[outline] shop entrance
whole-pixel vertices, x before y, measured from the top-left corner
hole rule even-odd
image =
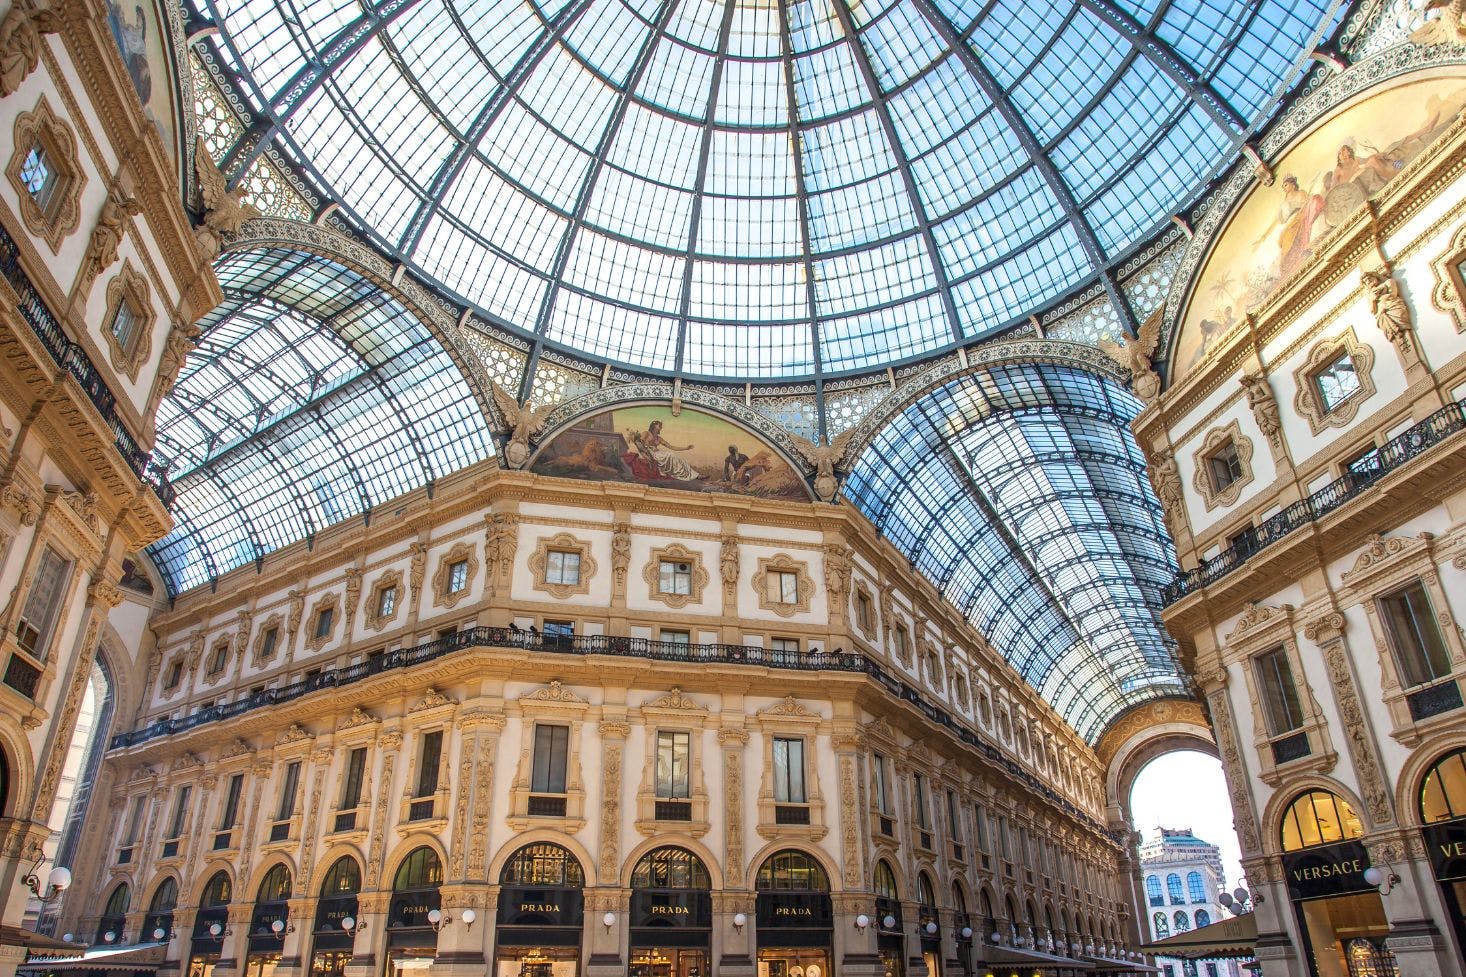
[[[343,977],[346,965],[350,961],[358,910],[357,894],[361,884],[360,866],[352,856],[344,856],[333,863],[327,872],[320,890],[312,937],[312,950],[310,960],[310,977]],[[350,925],[353,931],[348,931],[345,925]]]
[[[443,877],[441,858],[434,849],[424,846],[413,850],[401,862],[394,877],[393,892],[388,911],[387,972],[390,977],[422,977],[417,972],[430,966],[437,951],[437,935],[433,913],[439,911],[441,902],[439,890]]]
[[[758,977],[827,977],[831,975],[833,916],[827,876],[816,860],[804,852],[790,849],[773,854],[761,867],[756,878],[757,958]]]
[[[1426,849],[1430,856],[1434,875],[1441,890],[1442,900],[1462,962],[1466,964],[1466,923],[1462,915],[1466,900],[1466,750],[1457,750],[1439,759],[1423,777],[1419,798],[1419,810]]]
[[[290,871],[284,863],[277,863],[269,871],[261,882],[251,918],[243,977],[271,977],[280,960],[285,933],[290,924],[288,901],[292,887]]]
[[[521,848],[511,856],[501,873],[493,977],[579,977],[583,914],[584,871],[576,858],[565,848],[551,843],[535,843]]]
[[[697,856],[683,848],[668,846],[646,853],[634,869],[632,879],[630,950],[630,977],[709,977],[711,950],[711,881],[706,867]]]
[[[220,871],[210,877],[201,897],[199,910],[195,918],[191,938],[187,977],[212,977],[214,968],[220,958],[224,934],[228,927],[228,906],[232,897],[232,883],[227,873]]]
[[[902,911],[899,892],[893,871],[887,861],[881,859],[876,862],[873,875],[874,882],[877,936],[877,951],[881,963],[883,977],[905,977],[906,969]]]

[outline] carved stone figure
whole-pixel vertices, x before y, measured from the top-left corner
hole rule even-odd
[[[494,513],[490,518],[490,524],[486,532],[486,558],[488,562],[490,575],[508,576],[512,570],[513,562],[517,547],[518,525],[518,517],[512,513]]]
[[[1102,341],[1100,348],[1113,359],[1130,370],[1135,394],[1148,404],[1154,401],[1160,392],[1161,383],[1159,376],[1153,368],[1151,360],[1159,344],[1164,305],[1161,305],[1140,327],[1136,337],[1123,337],[1123,345]]]
[[[726,535],[721,539],[720,558],[720,576],[725,585],[731,587],[736,585],[738,580],[740,567],[740,550],[738,537],[734,535]]]
[[[521,469],[528,460],[531,452],[530,441],[538,436],[544,428],[545,421],[554,405],[548,405],[537,410],[530,399],[521,404],[507,391],[491,380],[490,385],[496,407],[503,416],[509,439],[504,448],[504,458],[512,469]]]
[[[631,538],[628,525],[624,523],[616,523],[612,538],[612,560],[616,586],[619,592],[624,586],[626,573],[631,553]]]
[[[1458,44],[1466,42],[1466,0],[1427,0],[1424,11],[1438,11],[1440,16],[1428,20],[1411,34],[1411,40],[1418,45],[1425,46],[1440,44]]]
[[[97,223],[92,231],[82,263],[83,294],[102,272],[116,262],[128,219],[140,213],[140,205],[119,186],[113,185],[105,199]]]
[[[1397,282],[1389,272],[1366,270],[1361,273],[1361,280],[1370,293],[1370,306],[1382,334],[1404,355],[1412,352],[1412,316],[1408,305],[1402,295]]]
[[[28,75],[38,67],[44,44],[43,35],[58,32],[61,26],[60,14],[50,9],[28,10],[21,3],[15,2],[0,23],[0,96],[8,96],[14,93]]]
[[[425,576],[426,558],[426,545],[419,543],[413,543],[410,547],[411,552],[409,577],[412,596],[414,603],[419,600]]]
[[[1168,520],[1179,520],[1183,510],[1183,487],[1173,455],[1168,450],[1155,453],[1151,460],[1150,476],[1154,490]]]
[[[834,502],[840,486],[837,468],[855,431],[851,428],[832,439],[824,438],[817,444],[797,435],[791,434],[790,438],[809,464],[816,469],[814,484],[816,496],[822,501],[829,503]]]
[[[841,544],[828,544],[825,549],[824,565],[825,569],[826,585],[832,595],[844,594],[849,586],[852,567],[849,549]]]
[[[1281,447],[1281,427],[1280,412],[1265,374],[1243,374],[1239,381],[1246,393],[1249,405],[1253,412],[1255,420],[1262,432],[1275,447]]]

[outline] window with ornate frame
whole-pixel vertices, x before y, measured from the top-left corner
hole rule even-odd
[[[133,268],[130,261],[124,260],[121,270],[107,285],[107,303],[103,331],[112,366],[119,373],[136,382],[141,367],[150,359],[155,318],[148,285],[144,277]]]
[[[709,796],[705,785],[703,736],[709,725],[709,710],[675,687],[640,707],[646,739],[645,763],[637,793],[637,831],[648,838],[672,830],[700,838],[709,831]]]
[[[653,548],[642,572],[643,579],[647,584],[650,599],[675,609],[701,603],[710,577],[704,566],[702,554],[679,544],[671,544],[664,547]]]
[[[809,611],[814,589],[814,581],[809,572],[808,564],[798,561],[783,552],[772,557],[759,559],[754,579],[757,584],[760,608],[785,618]]]
[[[872,640],[876,639],[876,621],[874,597],[863,581],[857,581],[853,588],[854,592],[855,623],[857,628],[863,635]]]
[[[546,686],[527,693],[517,700],[522,714],[520,759],[510,791],[510,811],[507,821],[512,830],[525,831],[534,828],[550,828],[574,834],[585,825],[585,790],[581,771],[580,746],[589,703],[577,693],[564,687],[559,681],[552,681]]]
[[[1466,331],[1466,225],[1455,232],[1446,253],[1430,262],[1436,281],[1432,294],[1432,303],[1437,309],[1450,315],[1458,332]]]
[[[474,546],[466,542],[458,542],[439,558],[438,566],[433,579],[434,607],[454,607],[469,595],[479,565]]]
[[[384,573],[376,579],[367,603],[365,618],[366,630],[373,631],[379,630],[395,620],[401,610],[403,587],[403,575],[401,570],[391,570]]]
[[[1372,375],[1375,358],[1371,347],[1359,341],[1350,326],[1335,336],[1322,339],[1311,347],[1303,362],[1293,373],[1296,391],[1294,405],[1296,413],[1309,421],[1311,434],[1316,435],[1328,428],[1343,428],[1356,417],[1361,406],[1373,396],[1376,390]],[[1339,372],[1340,365],[1347,362],[1349,369],[1347,373]]]
[[[254,654],[254,664],[258,665],[272,660],[279,649],[279,642],[283,619],[278,613],[268,618],[262,626],[256,638]]]
[[[45,662],[73,580],[75,563],[49,544],[43,545],[16,622],[15,635],[18,646],[38,662]]]
[[[820,716],[790,695],[780,702],[760,711],[756,716],[763,743],[763,768],[758,799],[759,818],[758,833],[765,838],[800,838],[813,842],[822,839],[829,831],[824,822],[824,804],[819,779],[818,764],[810,760],[819,754]]]
[[[232,646],[231,640],[226,638],[215,643],[207,668],[206,674],[212,677],[221,673],[227,665]]]
[[[1242,434],[1239,421],[1235,418],[1226,425],[1213,429],[1206,434],[1201,445],[1193,455],[1194,470],[1193,485],[1201,496],[1206,511],[1229,506],[1236,502],[1242,491],[1254,478],[1252,463],[1254,448],[1251,439]]]
[[[589,593],[590,585],[597,569],[597,562],[591,557],[591,544],[568,533],[560,533],[550,537],[540,537],[535,552],[530,556],[529,564],[534,580],[533,588],[547,593],[558,600]],[[577,558],[567,562],[569,554]]]
[[[79,203],[85,177],[80,165],[76,139],[68,124],[54,112],[43,95],[34,110],[18,114],[13,131],[13,152],[7,174],[17,194],[21,218],[29,231],[46,242],[54,254],[59,252],[61,241],[79,226]]]
[[[305,645],[309,651],[318,651],[334,638],[339,616],[339,606],[340,598],[338,594],[332,593],[321,598],[313,608],[310,619],[310,628]]]

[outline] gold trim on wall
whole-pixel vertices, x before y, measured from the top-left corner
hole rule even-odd
[[[1303,364],[1293,371],[1296,388],[1294,406],[1298,415],[1309,420],[1311,434],[1316,435],[1327,428],[1343,428],[1356,417],[1361,406],[1375,394],[1376,388],[1371,376],[1374,363],[1374,353],[1371,347],[1359,341],[1352,326],[1335,336],[1322,339],[1311,348]],[[1314,379],[1317,372],[1345,352],[1349,355],[1361,388],[1331,409],[1326,409],[1321,399]]]
[[[568,533],[559,533],[551,537],[540,537],[534,553],[530,556],[528,564],[533,575],[533,588],[549,594],[557,599],[562,600],[572,596],[589,594],[590,582],[597,569],[597,562],[590,556],[591,544]],[[551,583],[547,580],[548,556],[551,551],[570,552],[578,553],[580,558],[578,582],[573,584]]]
[[[688,549],[680,544],[675,543],[652,549],[650,556],[643,569],[642,576],[649,586],[649,598],[675,609],[702,602],[704,591],[709,581],[709,575],[703,565],[702,554]],[[690,566],[690,593],[685,595],[663,592],[660,588],[660,564],[664,562],[687,562]]]

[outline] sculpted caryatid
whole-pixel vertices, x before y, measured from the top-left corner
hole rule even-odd
[[[14,1],[0,24],[0,96],[9,96],[17,90],[26,77],[38,67],[44,43],[43,35],[59,31],[61,24],[59,15],[51,9],[29,10],[21,3]]]
[[[1245,374],[1238,380],[1247,394],[1248,402],[1259,428],[1272,443],[1277,444],[1281,433],[1281,422],[1279,410],[1265,375],[1259,374]]]
[[[1381,331],[1390,342],[1403,352],[1409,352],[1411,348],[1412,319],[1410,310],[1400,291],[1398,284],[1388,271],[1368,271],[1361,272],[1361,279],[1369,293],[1371,310]]]
[[[106,197],[96,225],[91,234],[83,261],[84,280],[88,285],[117,260],[119,248],[125,233],[126,221],[140,212],[140,206],[135,199],[125,194],[120,187],[114,187]]]
[[[1165,513],[1173,518],[1182,511],[1183,487],[1175,461],[1171,453],[1162,451],[1152,456],[1150,464],[1150,477],[1158,499]]]

